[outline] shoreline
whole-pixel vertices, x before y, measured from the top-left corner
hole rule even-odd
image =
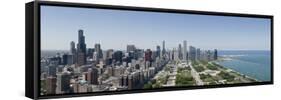
[[[221,65],[218,61],[214,61],[215,64],[219,65],[224,68],[225,68],[225,71],[229,70],[237,74],[242,77],[244,77],[248,79],[253,80],[257,82],[261,82],[261,81],[248,75],[242,73],[238,71],[231,68],[225,67],[227,66]],[[226,60],[221,60],[224,61]],[[231,59],[231,58],[230,57],[230,59]]]

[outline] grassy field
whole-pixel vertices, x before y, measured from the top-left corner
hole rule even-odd
[[[189,68],[179,68],[177,72],[178,72],[176,76],[176,85],[179,86],[189,86],[197,84],[196,83],[192,76],[190,72],[191,69]]]

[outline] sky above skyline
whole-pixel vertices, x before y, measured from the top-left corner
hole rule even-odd
[[[235,50],[270,50],[270,19],[256,18],[234,17],[202,15],[186,14],[162,13],[135,11],[109,10],[99,9],[81,8],[65,7],[41,6],[41,50],[69,50],[71,41],[74,41],[77,45],[78,37],[78,30],[80,29],[84,30],[84,32],[87,48],[93,48],[95,43],[100,43],[102,49],[114,49],[125,50],[127,44],[134,44],[137,48],[146,49],[156,49],[157,44],[158,45],[162,46],[162,41],[166,40],[166,48],[170,49],[176,47],[180,44],[183,45],[183,41],[186,40],[189,47],[191,45],[203,49]]]

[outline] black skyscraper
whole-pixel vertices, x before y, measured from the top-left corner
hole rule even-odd
[[[183,58],[182,47],[180,43],[178,49],[178,57],[181,61]]]
[[[116,62],[122,63],[122,59],[123,55],[122,51],[116,51],[115,53],[114,51],[113,58],[115,61]]]
[[[161,51],[159,44],[156,48],[156,51],[157,57],[160,57],[161,53],[160,55]]]
[[[215,49],[214,52],[214,60],[217,60],[218,56],[217,49]]]
[[[83,30],[79,30],[78,33],[78,41],[77,48],[78,52],[81,52],[86,53],[86,47],[85,40],[85,36],[83,34]]]
[[[162,44],[163,49],[162,50],[162,56],[164,56],[166,52],[165,45],[165,41],[163,41]]]
[[[86,63],[86,51],[85,36],[83,34],[83,30],[79,30],[78,33],[78,37],[77,52],[77,64],[78,66],[82,65]]]

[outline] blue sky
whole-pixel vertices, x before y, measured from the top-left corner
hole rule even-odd
[[[156,45],[161,45],[162,41],[166,40],[166,47],[170,49],[178,46],[179,43],[183,44],[183,40],[187,40],[187,46],[192,45],[199,48],[206,49],[233,50],[270,50],[270,19],[237,17],[215,16],[203,15],[185,14],[163,13],[132,11],[110,10],[83,8],[62,7],[46,6],[41,6],[41,50],[69,50],[70,46],[70,41],[75,41],[76,44],[78,40],[78,30],[83,28],[87,47],[94,47],[94,43],[101,43],[102,49],[117,49],[125,50],[127,44],[135,44],[137,48],[150,49],[156,49]]]

